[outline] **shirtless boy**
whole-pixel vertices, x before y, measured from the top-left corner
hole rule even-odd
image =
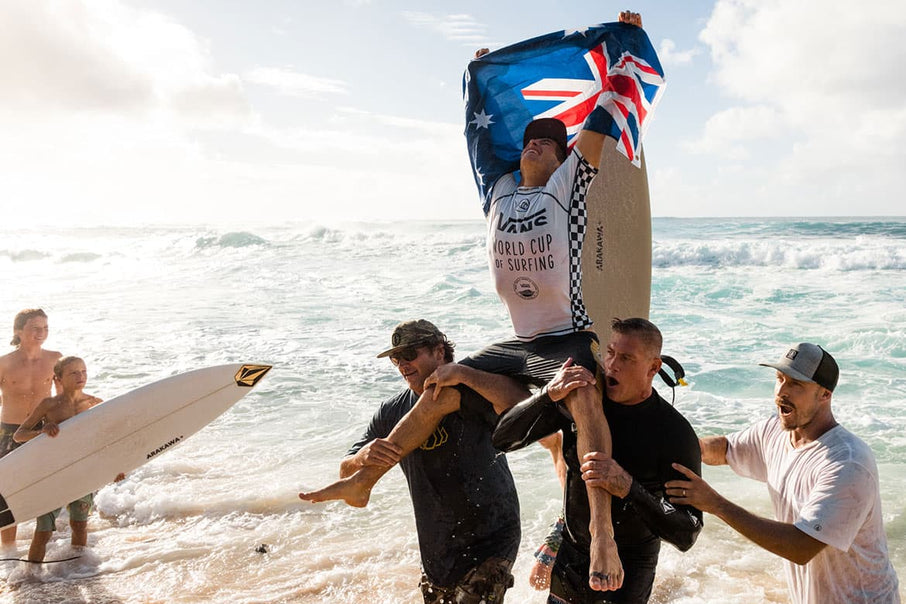
[[[59,434],[61,423],[101,402],[99,398],[84,393],[83,389],[87,381],[87,370],[84,361],[78,357],[68,356],[59,360],[53,367],[54,383],[59,394],[43,399],[19,427],[14,434],[14,440],[19,443],[23,443],[43,433],[53,438]],[[89,494],[70,503],[68,507],[72,532],[71,542],[73,546],[85,546],[87,542],[87,519],[93,500],[93,495]],[[61,509],[57,509],[38,518],[28,557],[29,562],[41,562],[44,558],[47,544],[55,528],[55,520]]]
[[[54,364],[60,359],[62,353],[41,349],[48,336],[48,318],[42,309],[27,309],[18,313],[14,320],[12,346],[16,346],[16,350],[0,357],[0,438],[0,458],[19,446],[12,437],[19,426],[43,399],[51,396]],[[15,544],[17,529],[13,526],[0,531],[3,546]]]

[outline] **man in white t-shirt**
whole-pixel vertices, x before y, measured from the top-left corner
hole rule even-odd
[[[877,466],[872,452],[864,442],[836,422],[831,409],[832,393],[838,381],[838,367],[832,356],[815,344],[801,343],[793,347],[777,362],[761,364],[776,369],[775,400],[777,414],[738,433],[701,439],[702,460],[709,465],[727,464],[738,474],[768,483],[777,521],[759,517],[725,499],[689,469],[675,465],[690,480],[677,480],[666,483],[671,501],[694,506],[715,515],[756,544],[786,559],[785,569],[792,602],[804,604],[899,604],[898,579],[890,562],[882,516]]]

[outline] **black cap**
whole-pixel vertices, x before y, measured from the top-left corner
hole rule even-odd
[[[438,328],[428,321],[423,319],[401,322],[395,328],[391,337],[391,348],[377,355],[378,358],[387,357],[409,347],[427,344],[433,342],[441,342],[446,341],[446,337]]]
[[[567,136],[567,131],[563,122],[555,118],[539,118],[529,123],[525,129],[523,141],[523,147],[527,145],[530,140],[544,138],[551,139],[557,143],[564,155],[568,155]]]
[[[828,390],[833,391],[837,385],[839,374],[839,368],[833,357],[818,345],[807,343],[800,343],[790,348],[776,363],[760,363],[760,365],[773,368],[800,381],[813,382]]]

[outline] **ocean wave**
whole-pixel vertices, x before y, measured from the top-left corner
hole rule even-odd
[[[790,218],[675,218],[654,217],[652,221],[652,227],[656,238],[684,238],[713,239],[719,237],[759,237],[776,236],[798,238],[844,238],[867,237],[883,239],[906,239],[906,220],[901,219],[871,218],[802,219]]]
[[[64,255],[60,260],[61,263],[85,263],[92,262],[102,257],[100,254],[89,252],[78,252]]]
[[[394,252],[422,254],[444,254],[451,257],[456,257],[463,253],[471,253],[477,250],[484,253],[486,227],[482,222],[474,221],[433,223],[405,222],[381,223],[350,223],[342,225],[321,225],[309,226],[291,238],[294,243],[311,244],[323,247],[327,246],[343,254],[350,250],[357,254],[392,256]]]
[[[20,251],[10,251],[8,250],[0,251],[0,257],[4,256],[9,258],[12,262],[24,262],[46,259],[51,254],[37,250],[27,249]]]
[[[813,270],[818,269],[842,271],[877,270],[906,270],[906,248],[902,245],[886,244],[877,240],[861,241],[846,240],[817,242],[782,239],[768,241],[730,240],[725,242],[675,241],[661,242],[655,241],[653,246],[652,263],[655,268],[664,268],[680,266],[699,266],[716,268],[739,267],[778,267]]]
[[[260,245],[269,245],[267,240],[252,233],[243,231],[231,232],[219,236],[214,236],[200,237],[196,239],[196,249],[205,249],[214,247],[225,248],[242,248]]]

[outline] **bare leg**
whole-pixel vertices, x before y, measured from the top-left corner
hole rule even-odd
[[[386,438],[401,448],[403,457],[422,445],[433,433],[442,419],[450,413],[459,409],[460,397],[459,392],[452,388],[443,388],[437,400],[433,400],[433,388],[425,391],[411,410],[404,416]],[[371,490],[377,482],[392,466],[381,466],[369,465],[363,467],[349,477],[341,479],[321,489],[306,493],[298,493],[301,499],[314,502],[342,499],[349,505],[356,507],[365,507],[369,501]]]
[[[594,590],[605,591],[618,589],[622,585],[623,571],[616,547],[611,519],[611,494],[602,488],[587,488],[590,513],[590,522],[589,529],[591,537],[590,551],[589,586]],[[600,393],[595,386],[586,386],[570,393],[564,401],[575,422],[577,431],[577,452],[580,463],[588,452],[603,452],[609,455],[613,452],[609,427],[603,412]]]
[[[17,533],[17,527],[15,524],[14,526],[5,528],[0,531],[0,543],[3,546],[11,545],[15,545],[16,541]]]
[[[28,560],[31,562],[39,562],[43,561],[46,553],[46,547],[52,535],[52,531],[35,531],[29,550]]]
[[[87,521],[76,521],[70,520],[71,532],[72,532],[71,539],[71,545],[76,546],[81,546],[83,547],[87,545]]]

